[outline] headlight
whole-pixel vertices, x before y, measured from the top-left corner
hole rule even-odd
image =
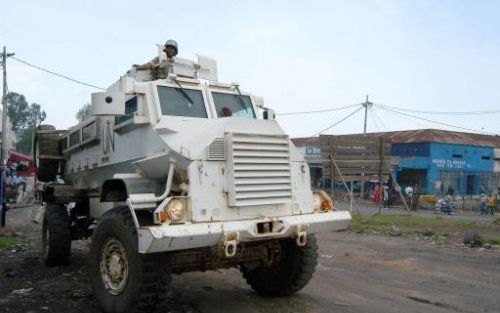
[[[313,193],[313,206],[315,211],[320,211],[321,209],[321,205],[323,201],[322,197],[317,193]]]
[[[174,199],[169,202],[167,206],[167,210],[166,210],[170,218],[173,222],[177,222],[181,220],[185,217],[185,206],[182,200]]]
[[[325,191],[321,190],[320,190],[313,193],[313,206],[315,211],[327,211],[334,210],[333,204],[333,200],[330,197]]]
[[[164,200],[158,207],[154,212],[154,222],[157,224],[165,223],[169,221],[173,223],[183,222],[186,218],[188,207],[189,197],[180,197],[176,196],[174,197],[170,197]]]

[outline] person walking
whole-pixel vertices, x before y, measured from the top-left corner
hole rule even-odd
[[[495,198],[492,193],[490,193],[487,198],[487,205],[489,212],[490,215],[495,215],[496,203]]]
[[[383,207],[385,208],[389,208],[389,188],[388,186],[384,184],[383,187],[382,191]]]
[[[481,215],[485,215],[488,214],[487,209],[487,198],[485,194],[483,193],[481,193],[480,198],[480,213]]]
[[[6,213],[7,209],[6,200],[6,193],[4,181],[2,173],[3,169],[0,169],[0,235],[3,235],[4,233],[5,226],[6,222]]]
[[[411,210],[413,210],[415,209],[414,204],[414,200],[413,195],[414,197],[414,191],[412,186],[410,185],[408,185],[404,190],[405,195],[407,203],[407,204]]]
[[[380,204],[381,202],[381,190],[380,185],[378,182],[375,187],[374,197],[374,201],[376,204]]]

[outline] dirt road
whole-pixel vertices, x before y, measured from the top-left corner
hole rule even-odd
[[[288,298],[273,299],[257,296],[246,284],[237,270],[223,270],[215,272],[191,273],[173,277],[169,312],[316,312],[500,312],[500,251],[465,247],[457,243],[439,243],[430,238],[400,237],[344,232],[319,234],[320,257],[314,278],[307,287],[296,295]],[[72,266],[47,268],[39,258],[39,227],[31,222],[31,207],[10,210],[8,219],[11,234],[17,233],[18,245],[0,248],[0,312],[100,312],[88,286],[86,261],[89,242],[76,242],[73,246]]]

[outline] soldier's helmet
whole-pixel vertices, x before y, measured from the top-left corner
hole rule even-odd
[[[174,55],[175,57],[178,53],[178,45],[176,41],[174,40],[167,40],[164,46],[165,46],[165,48],[169,46],[174,48],[175,49],[175,53]]]

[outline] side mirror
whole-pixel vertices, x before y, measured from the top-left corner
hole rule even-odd
[[[263,119],[266,120],[275,120],[276,116],[275,115],[275,111],[273,109],[265,108],[264,107],[263,115]]]
[[[93,93],[91,96],[92,114],[97,116],[104,115],[125,115],[125,94],[121,92],[101,92],[99,93]]]

